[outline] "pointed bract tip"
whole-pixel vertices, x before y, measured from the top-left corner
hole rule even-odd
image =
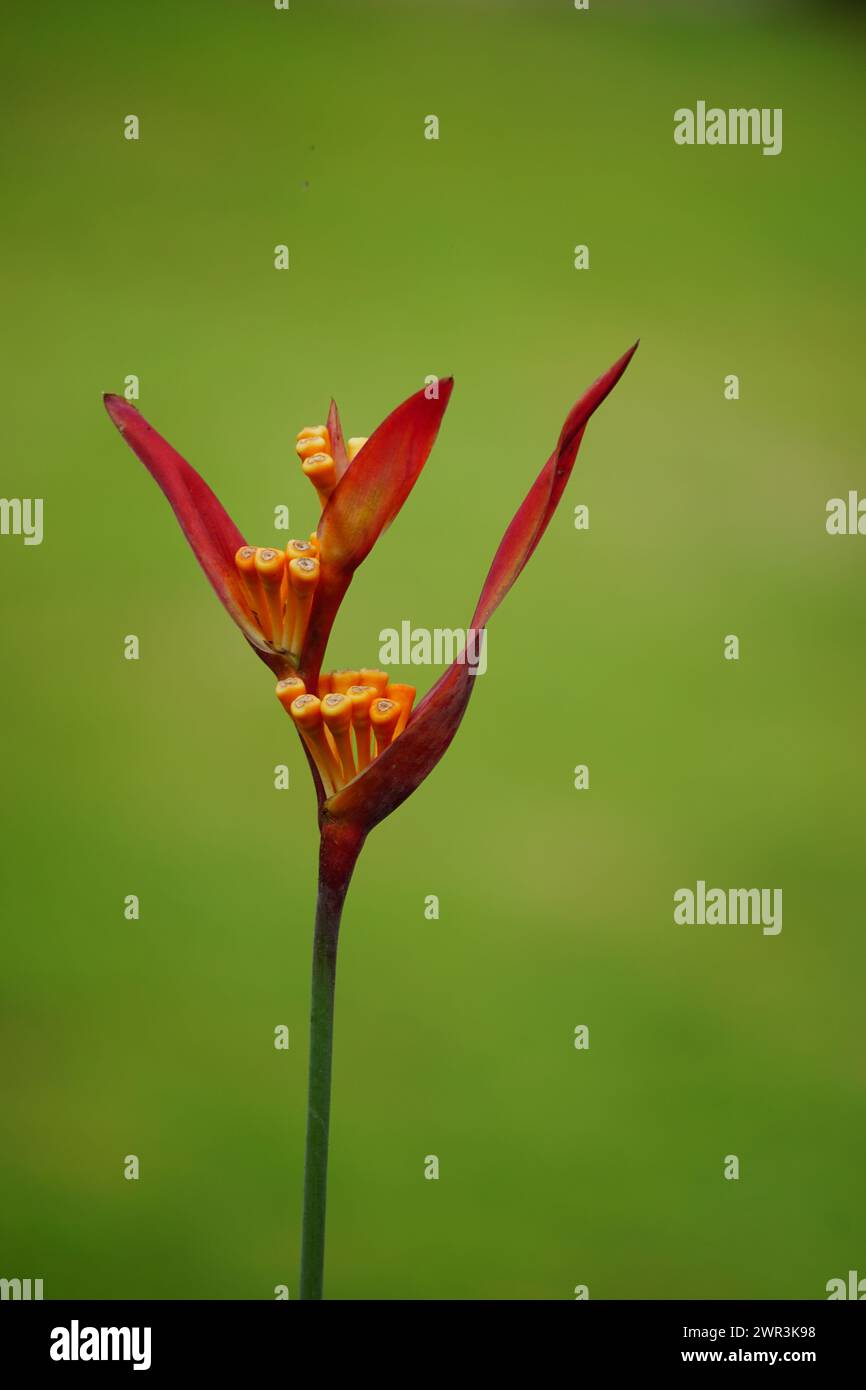
[[[122,432],[124,425],[124,418],[134,409],[125,398],[114,393],[103,393],[103,402],[107,412],[115,425]]]
[[[454,377],[451,375],[444,377],[436,377],[436,394],[426,398],[434,402],[438,401],[442,405],[443,413],[450,400],[454,386]],[[427,389],[425,386],[424,390],[425,398],[427,394]]]
[[[639,347],[640,340],[639,338],[629,347],[622,354],[602,376],[597,380],[612,379],[612,386],[619,380]]]
[[[633,345],[624,352],[610,368],[597,379],[581,399],[577,407],[596,394],[596,388],[604,388],[595,400],[586,418],[588,419],[622,377],[629,365],[640,343],[639,338]]]

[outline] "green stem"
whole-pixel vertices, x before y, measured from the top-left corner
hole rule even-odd
[[[339,929],[343,906],[354,866],[363,843],[364,835],[352,826],[327,823],[322,827],[318,893],[313,946],[308,1097],[304,1185],[300,1292],[301,1299],[316,1300],[323,1296],[327,1178],[336,966]]]

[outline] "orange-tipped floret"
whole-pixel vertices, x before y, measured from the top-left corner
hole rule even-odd
[[[348,440],[346,446],[348,462],[352,462],[358,453],[367,441],[367,437],[353,437]]]
[[[321,437],[330,443],[330,437],[327,425],[317,425],[315,426],[308,426],[303,428],[297,432],[296,439],[299,442],[305,439],[312,438]]]
[[[384,696],[388,683],[388,678],[387,673],[376,669],[364,668],[359,673],[359,683],[363,685],[372,686],[378,695]]]
[[[235,554],[235,564],[241,579],[244,591],[251,613],[257,622],[261,624],[261,611],[264,607],[264,596],[261,589],[256,568],[256,547],[243,546]]]
[[[282,595],[284,606],[283,631],[283,646],[288,651],[298,651],[293,645],[298,609],[295,591],[290,584],[289,567],[292,560],[302,558],[317,558],[317,553],[309,542],[298,539],[290,539],[286,546],[286,569],[282,587]]]
[[[321,701],[321,710],[326,727],[332,735],[341,763],[343,780],[348,781],[355,777],[356,769],[351,737],[353,707],[351,699],[347,695],[333,692],[326,695]]]
[[[264,597],[268,621],[268,629],[265,634],[274,646],[280,647],[282,638],[283,622],[283,608],[281,590],[285,561],[282,551],[267,547],[256,549],[255,560],[255,567]]]
[[[332,796],[341,784],[340,770],[335,756],[328,742],[319,699],[311,694],[303,694],[295,699],[290,706],[290,713],[317,767],[326,797]]]
[[[401,712],[400,706],[396,701],[380,697],[373,701],[370,708],[370,717],[376,744],[377,754],[381,754],[391,743]]]
[[[377,693],[371,685],[356,684],[348,688],[347,694],[352,704],[352,718],[356,741],[358,770],[363,771],[370,763],[370,706]]]
[[[295,676],[290,676],[279,681],[276,686],[276,696],[288,713],[294,700],[306,693],[305,684],[301,679]]]
[[[288,566],[288,581],[289,589],[294,598],[294,624],[289,649],[292,653],[301,654],[309,620],[312,600],[319,578],[319,563],[317,559],[305,556],[291,560]]]
[[[340,669],[331,673],[331,688],[334,692],[345,694],[351,686],[359,683],[360,678],[358,670]]]
[[[297,452],[303,465],[308,459],[318,454],[329,452],[327,446],[326,440],[321,437],[302,440],[297,446]]]
[[[297,558],[317,558],[317,547],[313,548],[312,542],[294,538],[287,542],[285,551],[288,562]]]
[[[321,673],[318,678],[317,688],[320,699],[326,694],[331,692],[332,688],[332,677],[331,673]]]
[[[315,486],[322,509],[325,506],[337,483],[336,465],[332,456],[327,451],[318,451],[305,458],[303,465],[303,472]]]
[[[405,728],[415,700],[416,688],[407,684],[389,682],[385,693],[386,697],[395,701],[400,707],[400,716],[393,734],[395,738],[399,736]]]
[[[296,451],[301,459],[303,460],[318,452],[331,452],[329,431],[325,425],[306,427],[297,433]]]

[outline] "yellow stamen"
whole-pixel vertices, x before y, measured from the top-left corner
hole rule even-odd
[[[290,713],[290,707],[294,700],[306,693],[304,682],[297,677],[291,676],[279,681],[276,686],[276,695],[285,709]]]
[[[280,647],[283,625],[283,609],[281,597],[281,588],[285,563],[285,558],[282,552],[271,548],[257,548],[255,558],[255,566],[264,596],[267,613],[269,630],[265,634],[274,647]]]
[[[377,693],[373,687],[368,685],[353,685],[348,689],[347,694],[352,704],[352,718],[356,741],[358,770],[363,771],[370,763],[370,706]]]
[[[378,695],[384,696],[388,682],[388,677],[387,673],[375,669],[365,668],[359,672],[359,682],[364,685],[372,686]]]
[[[290,713],[317,767],[326,796],[331,796],[341,783],[339,767],[327,739],[321,711],[321,704],[317,697],[310,694],[304,694],[295,699],[290,706]]]
[[[352,462],[356,455],[367,442],[367,437],[353,437],[348,440],[346,445],[348,461]]]
[[[304,557],[291,560],[288,566],[288,581],[295,600],[295,613],[293,629],[289,650],[297,655],[301,653],[309,621],[312,600],[319,578],[319,561],[313,558]]]
[[[303,472],[315,486],[322,509],[337,484],[336,463],[329,453],[322,451],[317,451],[303,461]]]
[[[353,709],[352,702],[347,695],[336,693],[329,693],[321,700],[321,711],[326,726],[333,736],[342,767],[343,781],[348,781],[355,776],[356,770],[351,738],[352,716]]]
[[[395,701],[384,698],[378,698],[372,702],[370,709],[370,717],[376,744],[377,754],[381,754],[391,743],[394,735],[394,731],[401,712],[399,704]]]
[[[334,692],[345,694],[351,686],[359,683],[359,672],[355,670],[342,669],[331,672],[331,688]]]
[[[389,682],[385,693],[386,697],[397,702],[400,707],[400,715],[394,733],[395,738],[399,736],[405,728],[412,709],[416,694],[416,688],[407,684],[398,683],[394,684]]]

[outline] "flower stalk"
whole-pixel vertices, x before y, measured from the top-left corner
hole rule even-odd
[[[336,970],[340,923],[347,890],[365,835],[350,825],[325,822],[321,834],[318,891],[313,946],[306,1144],[305,1155],[300,1286],[301,1300],[321,1300],[323,1292],[327,1182]]]

